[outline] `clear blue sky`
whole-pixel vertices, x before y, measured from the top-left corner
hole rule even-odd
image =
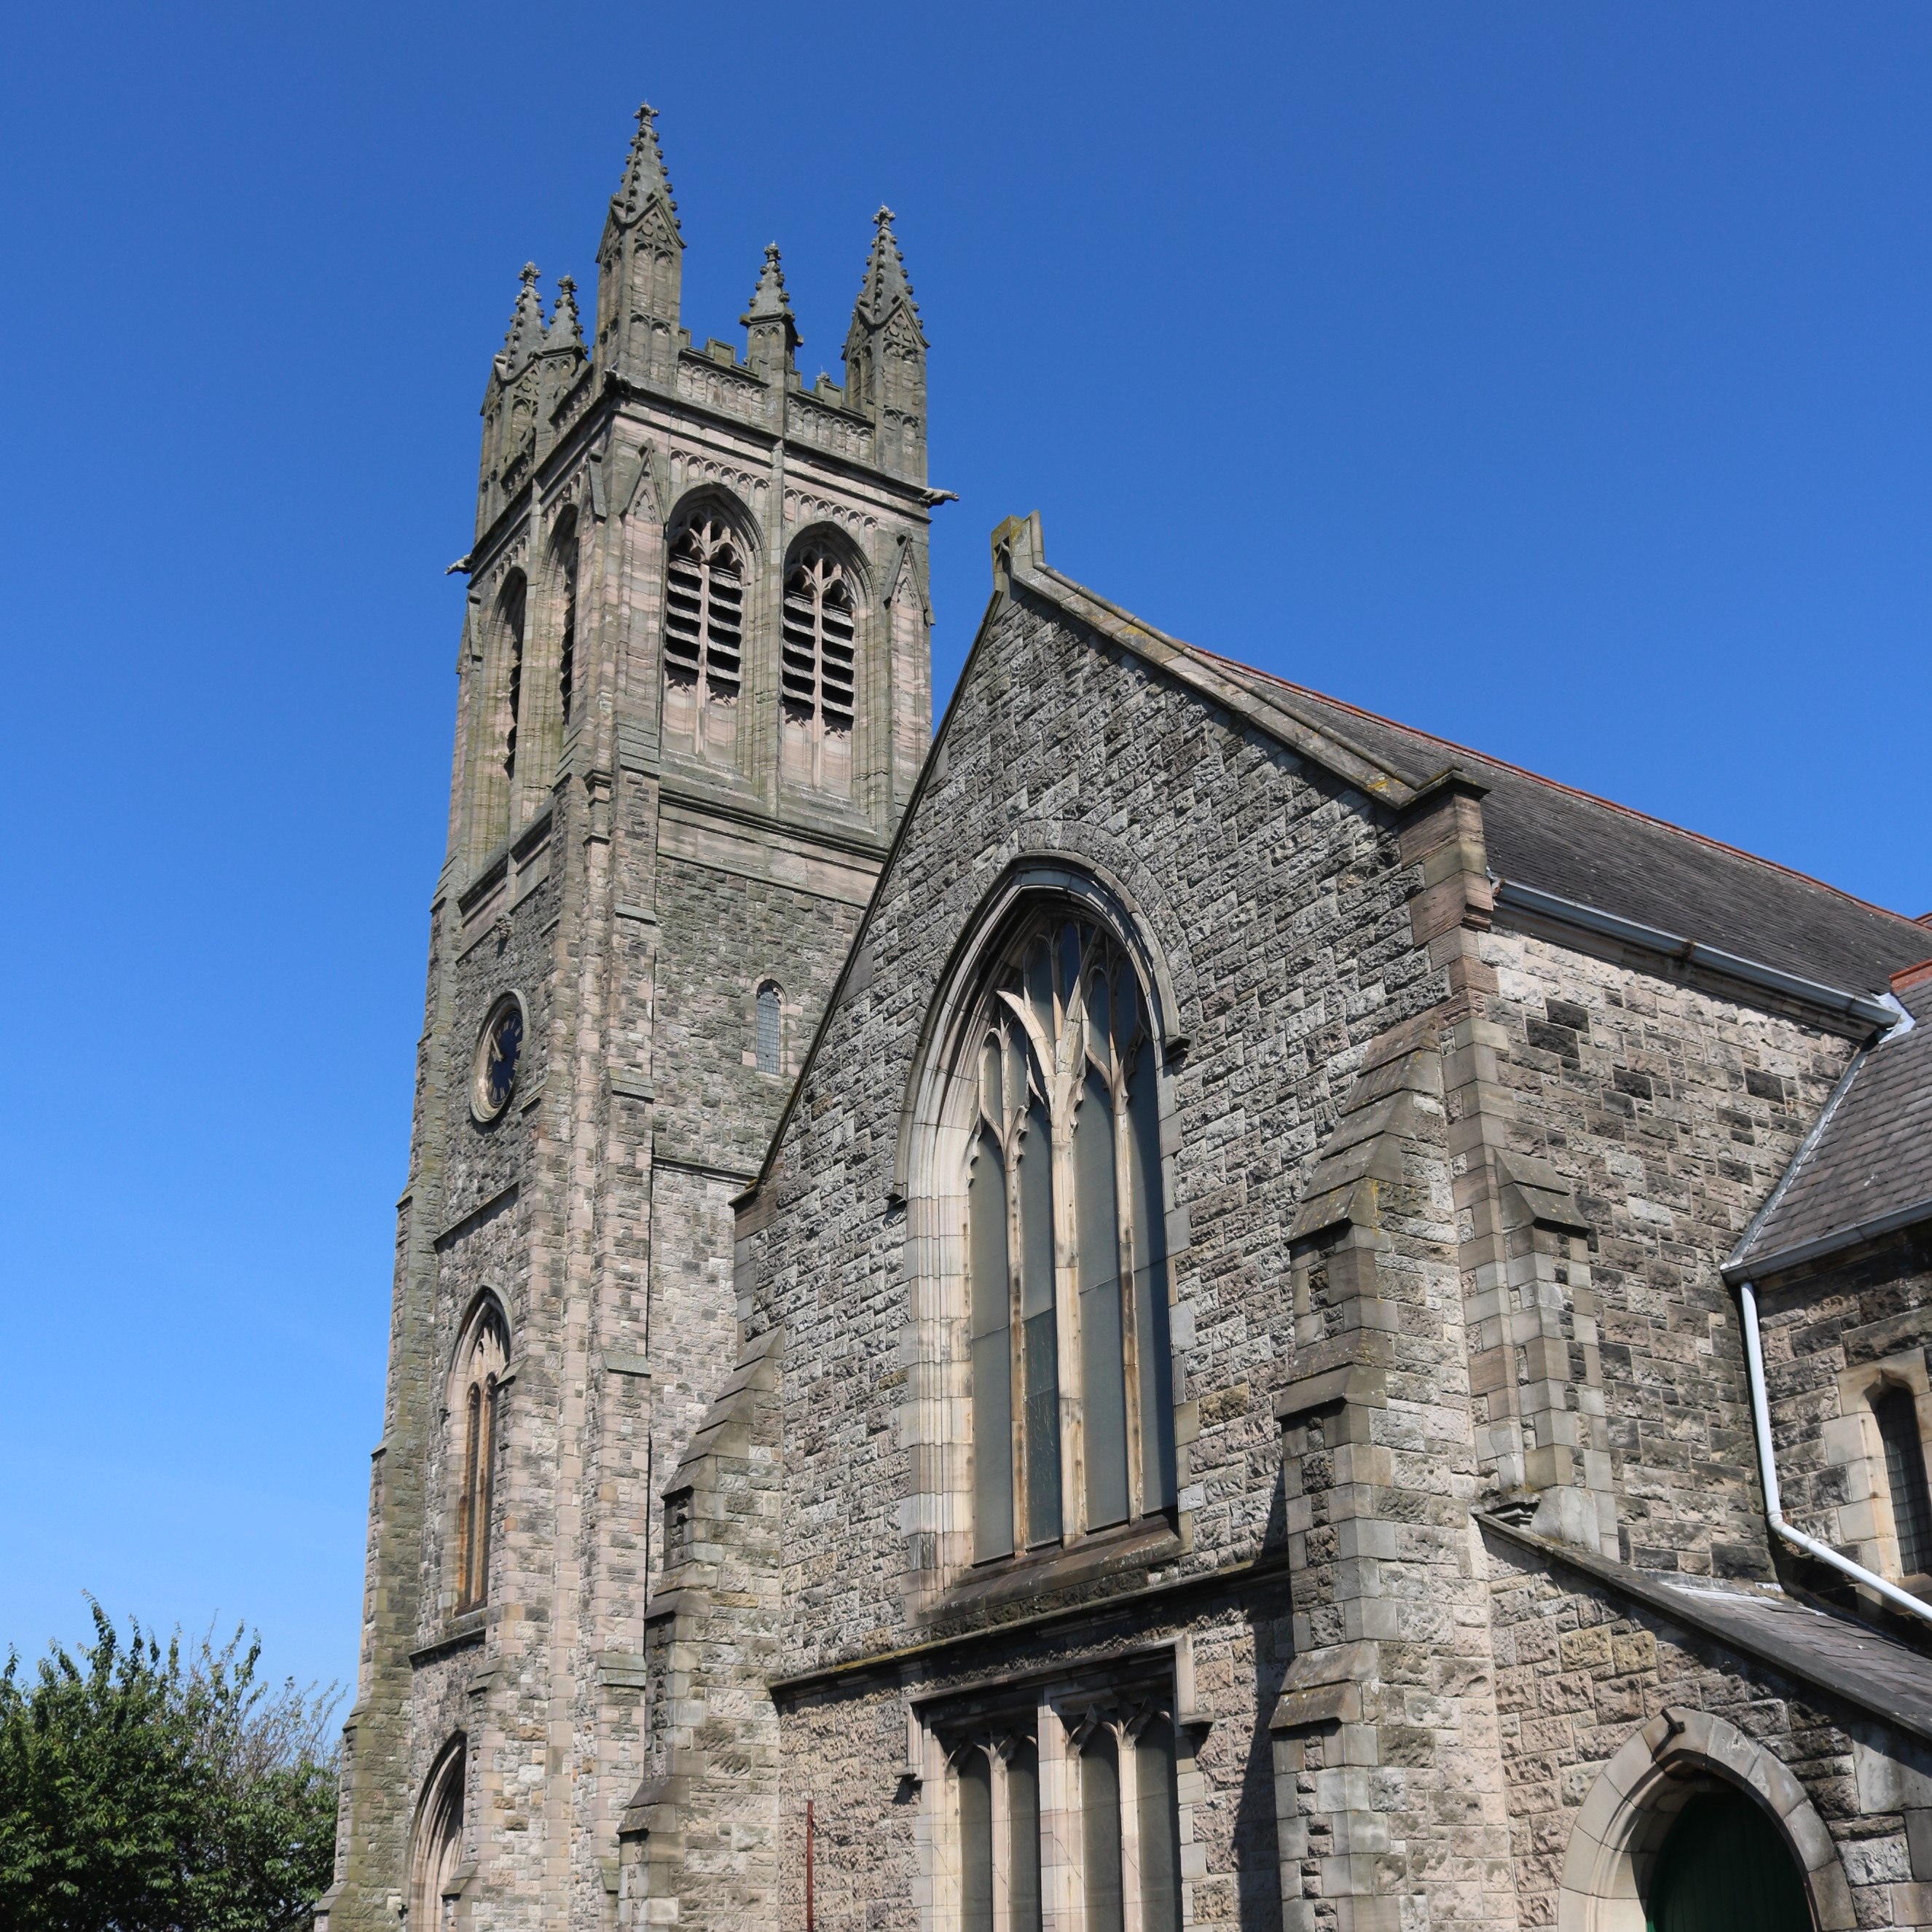
[[[780,241],[811,374],[836,362],[877,204],[892,202],[931,339],[932,476],[963,500],[939,512],[933,562],[942,697],[988,592],[987,532],[1004,514],[1039,508],[1054,563],[1178,634],[1770,855],[1916,915],[1932,904],[1926,809],[1932,374],[1932,13],[1922,6],[1532,4],[1150,8],[38,8],[11,15],[0,89],[0,231],[7,269],[0,506],[13,855],[1,958],[14,1083],[0,1124],[0,1237],[8,1374],[0,1424],[0,1645],[82,1629],[82,1590],[162,1624],[247,1616],[280,1670],[353,1676],[368,1463],[380,1425],[394,1198],[403,1184],[430,891],[442,851],[461,580],[441,573],[470,544],[479,398],[526,258],[584,284],[638,100],[654,101],[687,236],[685,320],[696,335],[735,334],[766,241]]]

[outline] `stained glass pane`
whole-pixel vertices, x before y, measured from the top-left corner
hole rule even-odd
[[[1176,1748],[1174,1732],[1166,1720],[1156,1718],[1144,1730],[1136,1741],[1135,1758],[1142,1932],[1180,1932],[1182,1922]]]
[[[776,1074],[780,1070],[781,1035],[781,1002],[778,988],[769,983],[759,988],[757,997],[756,1055],[758,1070],[762,1073]]]
[[[961,1897],[962,1932],[992,1932],[994,1922],[992,1798],[989,1762],[983,1752],[974,1750],[960,1766],[958,1780],[961,1858]]]
[[[1011,1553],[1014,1541],[1012,1466],[1012,1368],[1006,1177],[1000,1143],[989,1130],[982,1130],[968,1181],[969,1256],[973,1390],[974,1551],[976,1560]]]
[[[1042,1932],[1038,1764],[1036,1749],[1030,1742],[1018,1748],[1007,1767],[1006,1786],[1010,1846],[1008,1894],[1010,1932]]]
[[[1034,1545],[1060,1537],[1062,1529],[1060,1479],[1057,1319],[1055,1311],[1051,1130],[1044,1104],[1036,1095],[1030,1102],[1018,1157],[1018,1186],[1022,1246],[1022,1306],[1024,1319],[1024,1424],[1028,1543]]]
[[[1129,1514],[1126,1420],[1112,1095],[1097,1072],[1088,1072],[1072,1126],[1072,1155],[1078,1262],[1087,1520],[1090,1528],[1124,1522]]]
[[[1154,1042],[1144,1040],[1135,1056],[1128,1094],[1130,1210],[1136,1268],[1132,1297],[1140,1388],[1143,1499],[1148,1510],[1167,1506],[1174,1501],[1174,1458],[1164,1207],[1161,1177],[1156,1061]]]
[[[1112,1734],[1102,1727],[1089,1742],[1080,1757],[1086,1932],[1124,1932],[1120,1822],[1120,1796],[1118,1754]]]
[[[1919,1433],[1916,1402],[1910,1391],[1894,1386],[1888,1388],[1872,1403],[1886,1456],[1888,1484],[1903,1574],[1922,1574],[1932,1567],[1932,1497],[1928,1497],[1924,1455]]]

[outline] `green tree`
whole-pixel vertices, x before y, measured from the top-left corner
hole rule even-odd
[[[300,1926],[332,1874],[336,1787],[333,1752],[323,1742],[338,1695],[258,1681],[259,1636],[244,1651],[241,1630],[219,1648],[207,1637],[186,1655],[178,1631],[164,1648],[134,1622],[124,1642],[96,1604],[94,1642],[76,1658],[56,1643],[25,1682],[16,1652],[0,1676],[0,1924],[11,1932],[280,1932]]]

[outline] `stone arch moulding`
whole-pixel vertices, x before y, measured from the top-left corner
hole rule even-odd
[[[1797,1778],[1773,1754],[1720,1718],[1700,1711],[1667,1706],[1661,1714],[1631,1736],[1605,1766],[1576,1816],[1565,1858],[1557,1905],[1557,1932],[1645,1932],[1642,1886],[1677,1813],[1694,1792],[1718,1780],[1746,1792],[1770,1814],[1800,1871],[1815,1923],[1822,1932],[1850,1932],[1857,1922],[1850,1888],[1829,1832]]]
[[[466,1349],[493,1313],[502,1330],[506,1363],[513,1352],[514,1332],[504,1296],[494,1286],[486,1284],[470,1296],[455,1333],[446,1369],[446,1379],[454,1376],[461,1365]]]
[[[466,1826],[468,1763],[466,1735],[459,1730],[447,1741],[425,1779],[412,1822],[407,1869],[409,1924],[418,1932],[435,1932],[446,1922],[446,1900],[457,1898],[462,1882],[463,1851]]]
[[[872,567],[862,548],[845,530],[831,520],[818,518],[800,527],[788,539],[784,559],[784,574],[788,577],[799,558],[808,549],[818,548],[832,556],[850,574],[860,614],[868,611],[876,605]]]
[[[680,531],[700,509],[708,507],[716,510],[746,547],[748,591],[752,566],[764,556],[764,532],[757,514],[736,493],[722,484],[706,478],[691,486],[678,496],[664,523],[668,532]]]
[[[1007,842],[1004,867],[966,922],[929,1003],[914,1055],[899,1114],[891,1187],[894,1200],[908,1199],[914,1180],[915,1151],[922,1126],[937,1126],[944,1103],[951,1063],[945,1048],[976,995],[988,958],[1002,941],[1012,914],[1028,896],[1052,897],[1086,908],[1112,927],[1136,958],[1152,992],[1163,1060],[1170,1064],[1185,1049],[1198,1018],[1192,970],[1178,923],[1170,916],[1164,898],[1142,868],[1123,851],[1103,858],[1075,848],[1068,833],[1090,846],[1099,843],[1088,827],[1055,826],[1036,829]],[[1061,841],[1034,840],[1041,830],[1063,835]]]
[[[916,554],[910,539],[902,534],[896,538],[891,548],[891,560],[883,572],[881,580],[886,585],[884,602],[889,604],[897,601],[902,594],[902,586],[908,588],[925,622],[929,626],[934,622],[932,607],[916,566]]]

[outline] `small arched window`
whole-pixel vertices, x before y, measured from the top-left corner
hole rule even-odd
[[[967,1037],[970,1059],[962,1076],[977,1100],[965,1177],[968,1328],[970,1335],[974,1550],[980,1561],[1165,1510],[1175,1499],[1166,1248],[1160,1139],[1158,1053],[1137,968],[1111,934],[1089,919],[1058,910],[1035,916],[1005,952]],[[1064,1418],[1080,1432],[1077,1444],[1063,1441]]]
[[[1888,1486],[1902,1574],[1910,1576],[1932,1573],[1932,1496],[1929,1496],[1924,1453],[1919,1430],[1916,1402],[1910,1390],[1888,1383],[1873,1397],[1871,1407],[1884,1448]]]
[[[782,1042],[782,994],[776,982],[767,980],[758,986],[756,998],[755,1058],[757,1070],[760,1074],[776,1075],[781,1072]]]
[[[856,603],[851,578],[844,566],[822,549],[808,548],[800,553],[787,577],[783,604],[782,686],[784,733],[784,769],[788,777],[820,788],[847,792],[850,788],[850,740],[854,723]]]
[[[716,512],[699,511],[671,543],[667,563],[664,651],[666,730],[674,740],[700,751],[728,749],[736,738],[731,716],[741,688],[745,572],[740,542],[728,524]]]
[[[479,1607],[487,1600],[499,1396],[507,1363],[507,1336],[500,1312],[490,1303],[474,1318],[459,1352],[451,1408],[458,1482],[454,1546],[455,1607],[459,1614]]]

